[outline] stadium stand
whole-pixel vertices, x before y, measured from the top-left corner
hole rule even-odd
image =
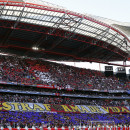
[[[116,61],[123,61],[123,67],[130,67],[125,62],[130,59],[130,40],[128,37],[123,28],[127,27],[125,22],[123,25],[113,20],[109,20],[109,24],[107,20],[103,21],[88,14],[82,14],[71,11],[59,6],[40,0],[0,0],[0,61],[0,130],[130,130],[130,82],[126,76],[121,79],[113,75],[106,77],[104,73],[99,71],[88,69],[74,67],[56,63],[49,61],[67,61],[84,62],[82,61],[104,63],[110,65],[118,65],[109,62]],[[122,29],[115,25],[118,23]]]
[[[46,113],[32,112],[5,112],[1,111],[0,114],[2,115],[1,118],[2,119],[1,121],[5,128],[9,126],[9,125],[14,128],[16,128],[18,126],[22,127],[20,128],[25,128],[26,124],[29,128],[32,128],[32,126],[36,126],[34,127],[38,128],[40,127],[42,123],[47,123],[48,126],[55,127],[55,126],[60,127],[64,124],[65,127],[77,125],[79,126],[81,122],[81,125],[86,124],[88,125],[87,121],[100,120],[111,120],[115,121],[116,124],[119,124],[123,126],[126,124],[129,124],[130,120],[128,115],[124,114],[121,115],[117,114],[87,114],[67,113],[50,113],[44,112]]]
[[[69,127],[74,129],[73,127],[95,128],[101,127],[107,127],[106,124],[113,128],[124,128],[129,129],[130,121],[129,112],[129,108],[130,104],[128,91],[130,87],[127,79],[126,81],[118,79],[115,77],[105,77],[104,73],[98,71],[78,68],[41,60],[22,59],[17,57],[7,56],[0,56],[0,77],[1,81],[0,92],[1,90],[0,98],[1,108],[0,115],[1,128],[18,128],[16,127],[24,128],[41,128],[45,127],[49,129],[55,127],[60,128],[64,127],[64,129]],[[109,123],[105,123],[105,121],[110,122],[108,121],[114,122],[113,124]],[[98,121],[100,122],[91,124],[94,121]]]
[[[128,90],[130,87],[126,82],[121,81],[115,77],[107,77],[102,73],[98,71],[90,70],[83,69],[70,66],[66,66],[62,64],[60,64],[39,60],[23,59],[15,57],[1,56],[0,61],[1,61],[0,66],[1,69],[0,76],[1,81],[9,83],[9,82],[17,84],[34,85],[35,85],[43,87],[48,86],[53,87],[57,87],[60,89],[80,90],[96,89],[101,90]]]
[[[60,104],[77,105],[91,105],[108,106],[129,106],[130,104],[130,102],[127,100],[108,99],[90,99],[89,97],[89,99],[69,97],[53,96],[48,96],[32,95],[28,95],[14,94],[16,93],[12,94],[2,93],[4,94],[0,94],[1,98],[0,96],[0,101],[3,102],[7,102],[5,101],[12,102],[19,102],[24,103],[28,102],[32,103],[36,103],[53,104]]]

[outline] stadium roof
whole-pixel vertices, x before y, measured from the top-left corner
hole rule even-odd
[[[127,22],[121,22],[113,20],[106,18],[104,18],[102,17],[89,14],[86,14],[86,15],[96,19],[105,23],[109,25],[114,27],[115,28],[116,28],[122,32],[125,33],[125,34],[130,40],[130,21],[129,23]]]
[[[130,41],[128,37],[129,33],[129,27],[117,24],[118,23],[111,24],[107,21],[89,15],[85,15],[74,12],[67,10],[63,7],[62,7],[45,2],[42,1],[37,3],[37,0],[30,0],[34,3],[29,3],[28,4],[29,0],[13,0],[9,1],[5,0],[0,0],[0,36],[1,52],[15,54],[20,56],[24,56],[56,60],[83,61],[95,61],[100,62],[119,61],[123,61],[127,60],[130,56],[129,57],[130,51]]]

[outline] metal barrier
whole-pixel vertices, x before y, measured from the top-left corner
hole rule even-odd
[[[78,127],[71,127],[65,128],[67,127],[57,128],[58,127],[50,128],[52,127],[42,128],[43,127],[39,128],[34,128],[36,127],[30,128],[26,128],[28,127],[24,128],[10,128],[12,127],[8,128],[5,128],[1,127],[0,130],[130,130],[130,126],[128,127],[89,127],[81,126],[83,127],[80,126]]]

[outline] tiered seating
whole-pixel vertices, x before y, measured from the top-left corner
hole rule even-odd
[[[130,102],[129,100],[125,100],[109,99],[96,99],[78,98],[66,97],[56,96],[54,97],[50,96],[30,95],[13,94],[7,94],[3,93],[5,94],[0,94],[0,102],[22,102],[22,103],[26,102],[35,103],[52,104],[59,104],[76,105],[91,105],[108,106],[130,106]]]
[[[114,77],[110,77],[108,78],[104,76],[104,74],[98,71],[91,70],[87,69],[83,69],[70,66],[67,66],[62,64],[58,64],[50,62],[37,60],[24,59],[13,57],[5,57],[1,56],[0,59],[0,79],[1,81],[10,82],[21,84],[38,86],[42,86],[46,85],[56,87],[60,89],[67,89],[71,90],[75,89],[80,90],[86,90],[91,89],[91,90],[95,89],[102,90],[128,90],[130,87],[130,85],[125,82],[121,81],[118,79]]]
[[[18,57],[0,56],[0,82],[6,84],[12,83],[20,85],[19,87],[15,86],[6,87],[0,86],[0,90],[9,90],[5,92],[3,91],[0,95],[0,121],[1,129],[10,127],[13,128],[17,128],[18,126],[21,128],[31,128],[35,127],[39,130],[40,127],[49,127],[53,128],[55,127],[62,128],[64,125],[64,129],[69,126],[73,128],[75,126],[84,126],[84,129],[90,130],[90,121],[113,121],[117,125],[127,125],[127,127],[122,127],[127,129],[130,124],[130,119],[129,108],[130,104],[129,100],[117,99],[101,98],[102,94],[98,94],[93,92],[87,95],[97,96],[101,97],[95,99],[89,98],[65,96],[61,96],[64,92],[74,94],[80,94],[84,96],[87,90],[91,90],[95,89],[107,91],[108,90],[129,90],[130,86],[126,81],[121,81],[113,76],[114,77],[106,77],[103,73],[98,71],[73,67],[41,60],[36,60],[17,58]],[[67,105],[74,107],[75,105],[79,105],[86,106],[81,108],[85,111],[77,111],[77,108],[74,108],[74,111],[67,111],[68,108]],[[49,92],[49,91],[56,95],[51,96],[36,94],[37,92],[42,92],[40,93]],[[91,111],[87,110],[87,105],[98,107],[96,112],[92,110]],[[42,87],[44,86],[53,86],[54,90],[48,89],[40,89],[36,87]],[[29,103],[35,103],[40,105],[35,105],[35,112],[33,106],[29,106]],[[46,109],[40,111],[41,107],[40,106],[44,104]],[[29,94],[25,96],[26,91],[29,92],[34,92],[35,94]],[[119,97],[124,96],[128,96],[127,92],[126,94],[119,94]],[[99,112],[101,107],[104,107],[103,112]],[[23,94],[18,94],[16,90],[23,92]],[[94,129],[99,130],[96,124]],[[118,112],[121,106],[122,112]],[[112,112],[108,112],[108,109],[111,109]],[[12,103],[17,103],[14,105],[9,105]],[[114,113],[112,109],[116,109]],[[83,95],[81,92],[84,90]],[[64,111],[62,110],[65,106]],[[65,89],[64,91],[61,89]],[[113,93],[113,97],[115,96]],[[24,85],[25,87],[21,86]],[[66,91],[71,90],[73,91]]]
[[[116,125],[121,124],[119,125],[124,125],[126,124],[127,126],[130,125],[130,120],[129,115],[125,114],[120,114],[122,115],[116,114],[100,114],[94,113],[96,114],[80,113],[81,114],[73,113],[50,113],[28,112],[9,112],[1,111],[0,114],[1,115],[0,117],[1,123],[5,129],[7,127],[10,125],[11,127],[15,127],[19,126],[22,128],[23,128],[27,125],[30,129],[33,125],[34,126],[38,128],[43,124],[45,124],[48,126],[55,127],[55,126],[59,127],[66,126],[79,126],[81,123],[82,127],[84,124],[87,125],[88,125],[89,121],[98,121],[98,120],[106,122],[105,121],[107,120],[114,121]]]
[[[0,121],[3,127],[5,128],[8,126],[14,127],[21,126],[19,127],[23,128],[26,126],[30,128],[34,126],[39,128],[43,124],[47,126],[51,125],[51,127],[57,126],[58,127],[66,126],[69,126],[88,125],[88,122],[93,121],[106,121],[106,120],[110,121],[114,121],[117,126],[118,124],[125,125],[130,125],[130,115],[128,111],[124,113],[110,112],[109,113],[100,113],[99,109],[98,108],[96,113],[92,110],[94,112],[89,113],[85,112],[85,113],[74,112],[70,112],[66,113],[65,111],[63,112],[54,112],[53,110],[56,106],[53,105],[57,104],[62,105],[60,104],[60,100],[64,100],[64,103],[68,105],[72,105],[73,106],[77,104],[88,105],[93,105],[97,106],[100,105],[104,106],[106,111],[107,112],[107,110],[106,106],[108,106],[113,107],[117,109],[122,106],[129,106],[128,102],[124,101],[125,104],[122,105],[122,101],[121,103],[120,100],[114,100],[114,99],[109,102],[109,101],[105,104],[106,100],[101,100],[96,99],[94,100],[88,99],[86,100],[87,104],[82,104],[83,102],[79,99],[69,98],[73,103],[73,105],[68,103],[67,98],[57,97],[46,97],[48,96],[41,97],[43,96],[27,95],[27,96],[19,94],[1,94],[0,97],[0,103],[1,101],[0,110]],[[16,104],[15,105],[15,111],[12,111],[10,106],[11,101],[12,103],[18,103],[19,106],[20,104],[21,103],[32,103],[52,104],[53,108],[51,107],[51,111],[47,112],[45,111],[41,112],[37,112],[33,110],[30,109],[26,110],[27,104],[24,105],[25,109],[24,111],[20,111],[20,109],[18,109]],[[4,105],[4,109],[2,109],[2,103],[4,103],[5,102],[9,102],[5,104]],[[40,107],[36,106],[36,110],[39,109],[39,108]],[[61,109],[61,107],[57,107],[60,109],[57,110]],[[11,111],[8,111],[9,108]],[[74,102],[77,101],[78,99],[78,102]]]

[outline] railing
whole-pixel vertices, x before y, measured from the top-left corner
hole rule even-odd
[[[44,127],[36,128],[35,127],[29,128],[27,127],[23,128],[17,127],[19,128],[15,128],[9,127],[11,128],[5,128],[1,127],[0,130],[130,130],[130,126],[126,127],[94,127],[96,126],[92,127],[78,126],[77,127],[75,126],[71,127],[60,127],[62,128],[55,127],[51,128],[51,127],[42,128]]]

